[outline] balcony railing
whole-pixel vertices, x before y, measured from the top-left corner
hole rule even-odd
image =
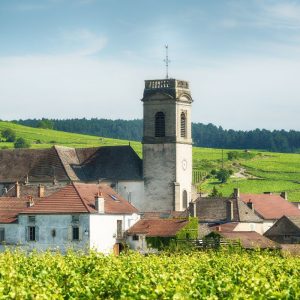
[[[189,85],[187,81],[178,80],[172,79],[164,79],[162,80],[146,80],[145,83],[145,89],[154,89],[173,88],[183,88],[188,89],[189,87]]]

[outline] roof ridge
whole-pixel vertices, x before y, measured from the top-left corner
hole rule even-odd
[[[91,213],[91,211],[89,207],[87,205],[85,201],[81,196],[78,190],[77,189],[77,188],[74,182],[71,183],[71,184],[74,188],[76,192],[83,204],[85,208],[86,208],[89,213]]]
[[[61,157],[59,151],[58,152],[59,147],[64,148],[71,149],[75,150],[74,152],[75,152],[78,162],[79,162],[79,159],[76,151],[75,148],[73,147],[67,147],[56,145],[54,145],[53,148],[54,148],[57,155],[61,164],[62,165],[65,172],[70,181],[72,181],[71,177],[70,176],[68,171],[67,170],[62,158]]]

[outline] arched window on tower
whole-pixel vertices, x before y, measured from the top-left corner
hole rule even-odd
[[[186,122],[186,114],[183,112],[182,112],[180,117],[181,125],[181,137],[184,137],[185,138],[187,133]]]
[[[164,137],[165,135],[165,114],[162,112],[157,112],[155,115],[155,137]]]
[[[187,192],[188,191],[184,190],[182,196],[182,205],[183,209],[187,209],[188,201],[187,196]]]

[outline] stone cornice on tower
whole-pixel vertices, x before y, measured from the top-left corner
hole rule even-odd
[[[154,80],[145,80],[145,87],[142,101],[152,100],[152,97],[158,94],[165,95],[164,99],[166,101],[170,100],[189,103],[193,102],[189,88],[189,84],[187,81],[174,79],[156,79]]]

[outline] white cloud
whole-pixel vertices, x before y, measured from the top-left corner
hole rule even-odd
[[[100,36],[86,29],[79,29],[72,31],[66,31],[62,32],[61,37],[62,43],[69,53],[71,52],[73,56],[74,55],[84,56],[96,54],[100,51],[106,46],[107,42],[107,38],[103,36]]]

